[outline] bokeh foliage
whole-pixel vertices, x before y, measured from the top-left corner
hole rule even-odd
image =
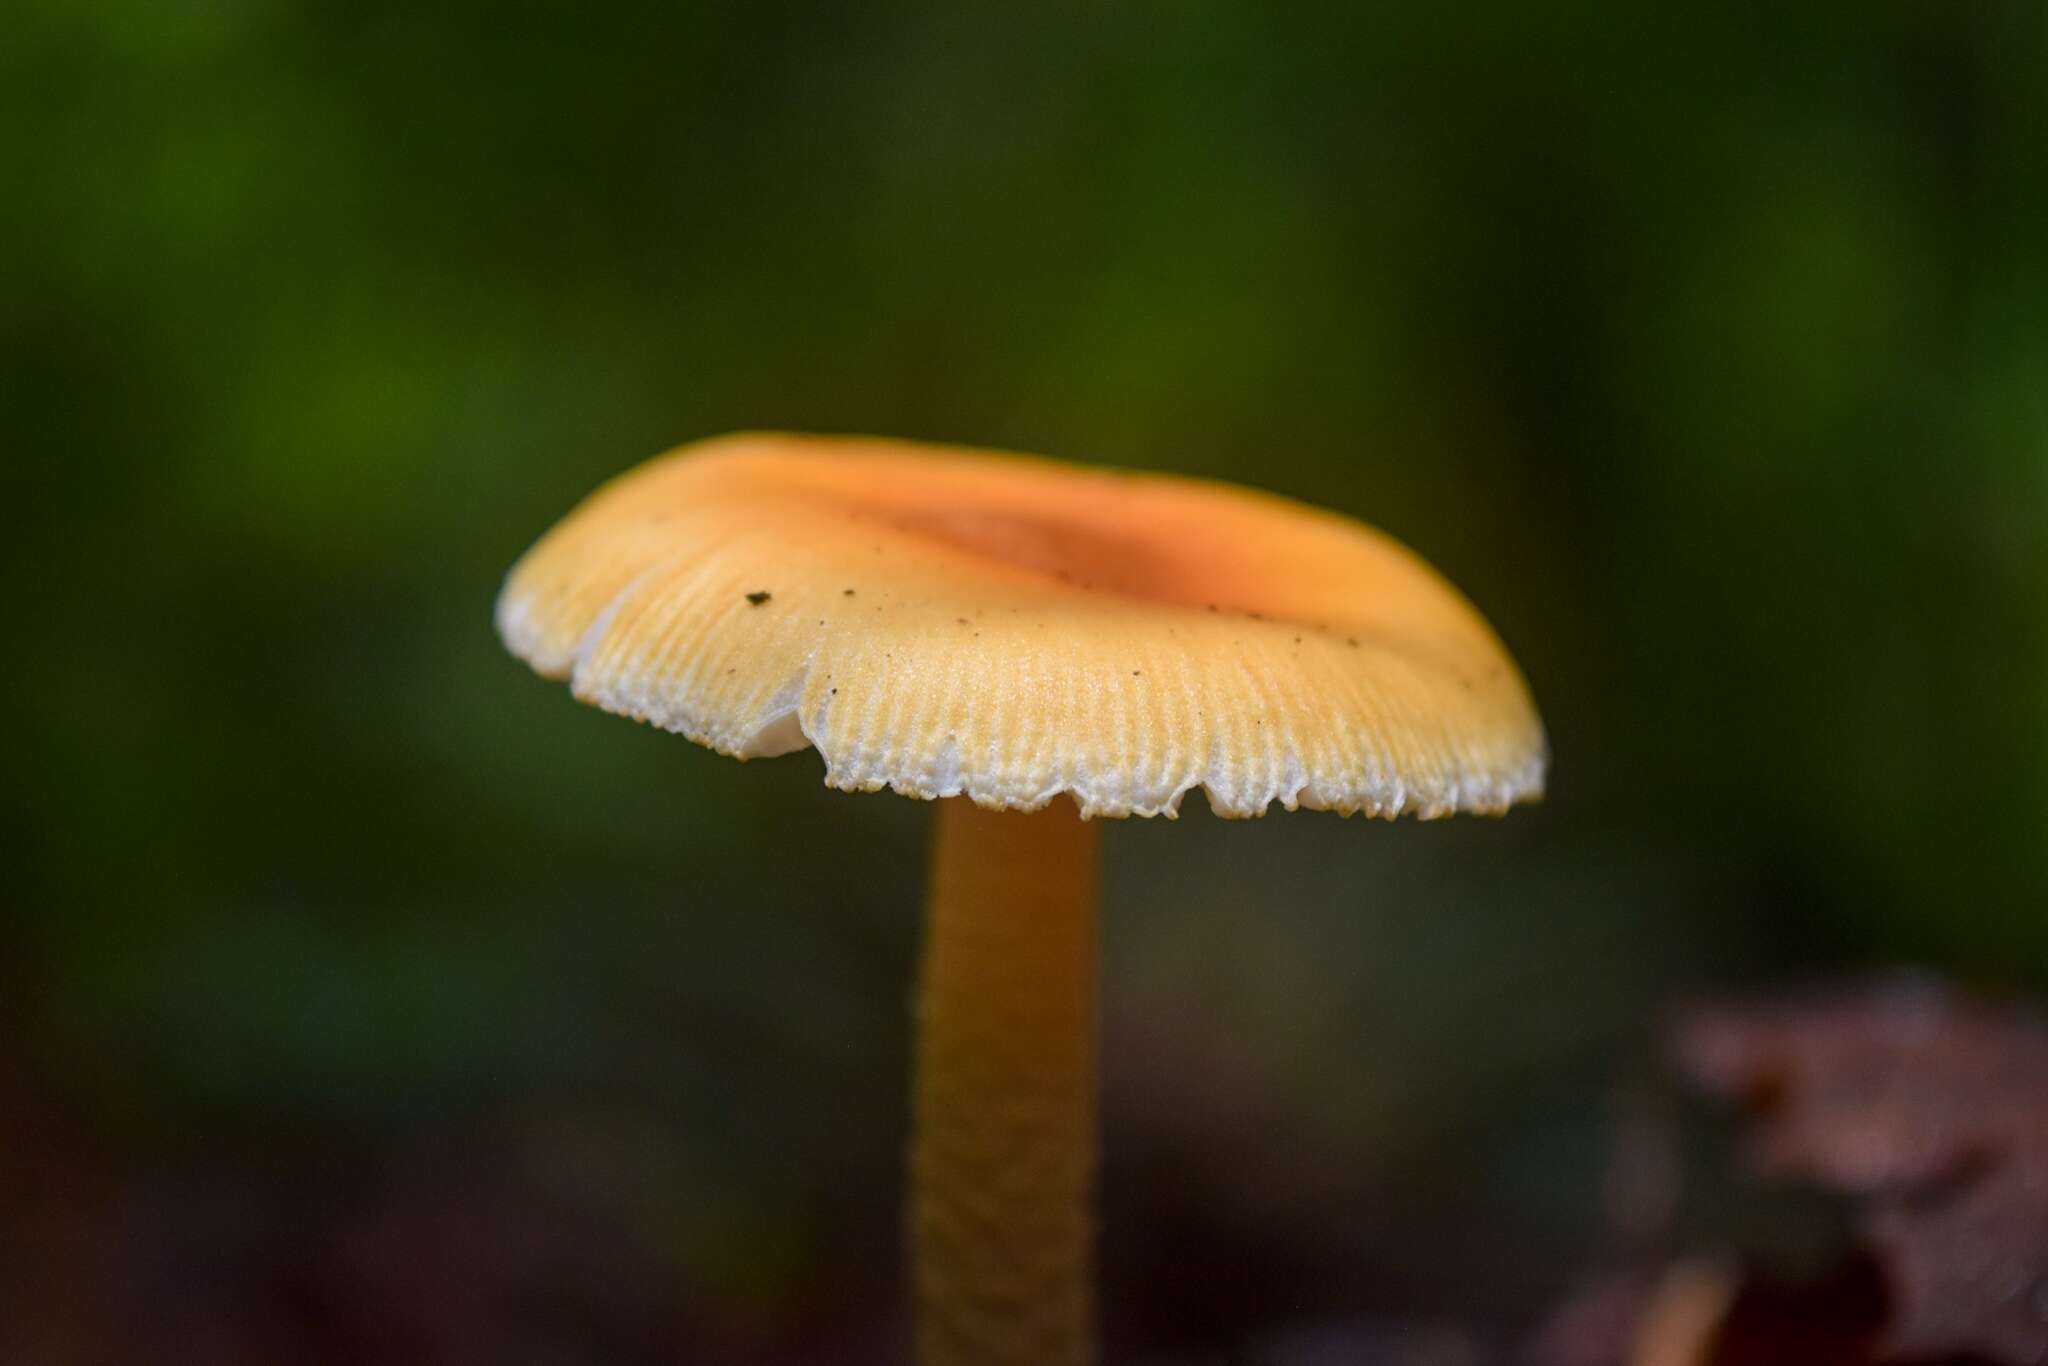
[[[1914,3],[1024,7],[31,1],[0,34],[0,339],[15,582],[5,703],[8,1046],[126,1171],[175,1190],[199,1167],[233,1190],[373,1181],[436,1143],[514,1146],[572,1185],[596,1171],[737,1340],[851,1296],[849,1261],[888,1266],[922,810],[822,791],[811,756],[741,767],[574,705],[502,657],[488,626],[497,577],[526,543],[603,476],[677,441],[742,426],[877,431],[1243,479],[1365,516],[1429,555],[1487,611],[1524,664],[1553,731],[1553,797],[1506,822],[1384,827],[1304,815],[1227,828],[1203,813],[1110,835],[1110,1254],[1162,1304],[1212,1272],[1163,1256],[1160,1230],[1223,1229],[1216,1246],[1295,1246],[1306,1284],[1371,1284],[1376,1239],[1483,1226],[1489,1275],[1514,1284],[1590,1228],[1601,1094],[1646,1061],[1659,1012],[1683,991],[1907,961],[2013,990],[2048,988],[2048,41],[2038,0]]]

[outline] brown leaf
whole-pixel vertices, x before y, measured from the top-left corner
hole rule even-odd
[[[1753,1156],[1767,1173],[1806,1178],[1855,1196],[1859,1236],[1883,1273],[1891,1312],[1881,1360],[1965,1352],[2016,1366],[2048,1366],[2048,1022],[2022,1009],[1969,1000],[1933,983],[1913,980],[1763,1007],[1707,1009],[1682,1022],[1674,1043],[1679,1065],[1699,1086],[1746,1105],[1755,1115]]]

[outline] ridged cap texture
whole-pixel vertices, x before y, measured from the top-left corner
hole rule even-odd
[[[985,806],[1034,810],[1064,792],[1089,816],[1171,815],[1193,787],[1223,816],[1257,816],[1273,803],[1384,816],[1495,812],[1541,794],[1547,757],[1542,725],[1516,665],[1475,609],[1415,554],[1361,523],[1271,495],[1219,483],[882,439],[744,433],[687,446],[614,478],[543,537],[510,571],[496,609],[505,645],[544,676],[569,679],[575,697],[745,759],[817,747],[830,786],[931,798],[965,795]]]

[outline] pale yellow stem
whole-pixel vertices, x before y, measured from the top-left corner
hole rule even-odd
[[[940,803],[926,942],[919,992],[912,1165],[911,1224],[918,1360],[925,1366],[1085,1366],[1095,1361],[1092,1183],[1095,1163],[1096,831],[1064,800],[1034,814],[991,812],[954,798]]]

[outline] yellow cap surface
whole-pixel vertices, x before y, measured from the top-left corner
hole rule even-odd
[[[1219,814],[1256,816],[1272,803],[1388,816],[1500,810],[1541,793],[1547,751],[1540,722],[1518,670],[1478,612],[1413,553],[1353,520],[1229,485],[879,439],[747,434],[698,443],[649,462],[607,484],[542,539],[513,567],[496,608],[506,646],[545,676],[570,678],[576,697],[746,759],[818,747],[830,786],[933,798],[963,794],[986,806],[1033,809],[1066,792],[1091,816],[1174,814],[1184,793],[1200,785]]]

